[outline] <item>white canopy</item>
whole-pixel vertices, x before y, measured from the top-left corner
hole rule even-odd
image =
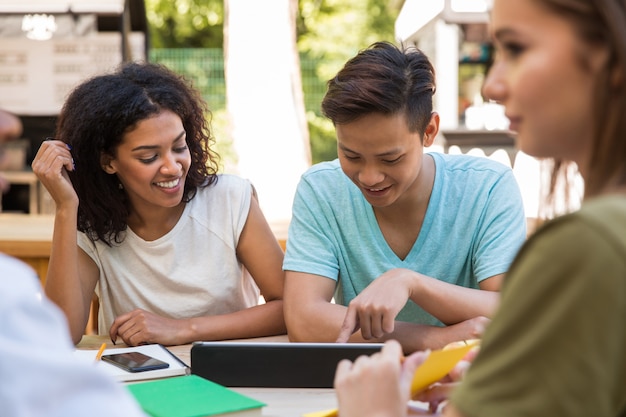
[[[122,14],[124,10],[124,0],[3,0],[0,4],[0,14],[25,14],[38,13],[57,14],[72,13],[81,14],[85,13],[108,14]]]
[[[396,38],[402,42],[413,37],[424,27],[430,22],[437,18],[441,17],[446,23],[486,23],[488,20],[488,11],[491,7],[492,0],[405,0],[395,23]]]

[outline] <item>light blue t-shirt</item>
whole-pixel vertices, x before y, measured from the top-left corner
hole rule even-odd
[[[372,208],[360,191],[342,171],[338,160],[316,164],[303,174],[295,195],[283,269],[328,277],[339,282],[335,302],[345,305],[379,276],[392,268],[406,268],[446,282],[477,289],[479,281],[506,272],[526,236],[525,214],[520,191],[511,169],[500,163],[482,157],[429,153],[434,159],[436,170],[433,189],[420,233],[413,247],[404,260],[400,259],[388,245],[379,227]],[[397,320],[422,324],[443,325],[410,300],[398,316]]]

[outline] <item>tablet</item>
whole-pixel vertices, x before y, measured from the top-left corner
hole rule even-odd
[[[342,359],[354,360],[361,355],[369,355],[381,351],[382,343],[336,343],[246,342],[195,342],[191,349],[191,373],[228,387],[267,387],[290,388],[332,388],[337,364]]]

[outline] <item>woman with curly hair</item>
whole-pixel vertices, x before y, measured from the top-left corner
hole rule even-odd
[[[218,174],[218,156],[211,147],[214,143],[207,117],[211,115],[199,94],[184,78],[160,65],[145,63],[129,63],[121,66],[116,72],[91,78],[72,90],[59,115],[55,138],[43,142],[32,164],[33,169],[56,203],[55,222],[50,260],[46,283],[46,293],[66,314],[74,343],[82,339],[94,290],[99,298],[98,328],[100,333],[109,333],[113,342],[120,338],[127,344],[158,343],[166,345],[184,344],[197,340],[215,340],[281,334],[286,331],[282,312],[283,274],[282,267],[283,253],[259,207],[253,187],[247,180],[229,174]],[[258,304],[260,293],[266,302]]]

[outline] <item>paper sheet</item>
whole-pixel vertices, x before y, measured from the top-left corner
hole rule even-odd
[[[92,363],[105,372],[119,381],[131,381],[144,380],[179,375],[184,375],[188,373],[188,367],[162,346],[158,344],[150,344],[133,347],[104,349],[103,355],[128,352],[140,352],[147,355],[169,363],[169,367],[165,369],[133,373],[129,372],[103,361],[94,362],[98,350],[92,350],[78,349],[74,351],[74,356],[77,360],[88,363]]]

